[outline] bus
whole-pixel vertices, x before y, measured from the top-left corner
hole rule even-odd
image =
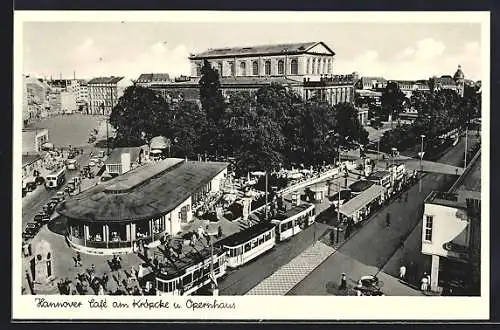
[[[63,185],[66,180],[66,171],[64,167],[60,169],[55,171],[48,175],[47,175],[45,183],[46,188],[55,189],[57,189]]]
[[[208,247],[200,251],[194,252],[182,257],[181,259],[166,258],[164,262],[159,265],[160,270],[156,273],[155,284],[156,296],[186,296],[195,292],[209,284],[217,281],[217,279],[225,275],[227,262],[226,257],[226,252],[219,247],[213,246],[213,258],[211,248]],[[211,267],[210,265],[213,260],[213,276],[211,276]]]
[[[279,212],[271,221],[271,223],[275,224],[276,238],[278,242],[285,240],[297,234],[315,222],[316,212],[314,204],[304,203],[298,205],[294,205],[288,210]]]
[[[243,265],[266,252],[274,247],[276,243],[275,236],[275,224],[264,222],[260,222],[260,223],[217,241],[214,245],[219,247],[225,250],[227,254],[227,267],[232,268],[233,269]]]

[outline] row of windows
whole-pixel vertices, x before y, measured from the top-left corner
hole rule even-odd
[[[426,215],[425,226],[425,241],[431,242],[432,240],[433,219],[433,216]]]
[[[306,64],[306,73],[309,74],[328,74],[332,73],[332,69],[331,65],[333,60],[324,58],[323,59],[313,58],[314,59],[308,58]]]
[[[280,232],[283,232],[292,228],[298,225],[302,225],[306,222],[309,217],[314,215],[315,213],[315,209],[312,209],[312,210],[290,221],[285,222],[280,224]]]
[[[297,59],[291,59],[289,63],[289,70],[290,74],[294,75],[298,75],[298,63]],[[279,60],[277,66],[277,75],[285,75],[285,60]],[[252,61],[252,75],[255,76],[260,75],[260,67],[258,61]],[[247,75],[247,62],[240,62],[238,75],[243,76]],[[264,75],[271,75],[271,61],[267,59],[264,63]],[[228,62],[230,68],[231,76],[236,75],[236,71],[235,62]],[[224,76],[223,66],[222,62],[217,64],[217,69],[221,76]],[[197,76],[201,76],[201,64],[197,64]]]
[[[236,248],[232,248],[228,250],[229,257],[235,257],[240,255],[243,254],[243,249],[245,253],[272,239],[273,237],[273,231],[269,231],[269,232],[263,234],[255,238],[251,241],[247,243],[242,247],[242,246]]]
[[[171,292],[178,288],[188,289],[192,286],[207,280],[210,273],[210,264],[208,264],[203,267],[198,268],[193,272],[191,272],[183,276],[182,278],[167,282],[165,282],[159,279],[156,280],[157,290],[163,292]],[[214,261],[213,266],[214,273],[218,273],[219,269],[221,265],[224,261],[222,257]]]

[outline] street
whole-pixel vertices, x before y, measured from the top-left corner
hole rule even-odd
[[[63,186],[58,189],[52,189],[48,190],[42,185],[37,187],[35,191],[28,193],[28,195],[23,198],[22,203],[23,203],[22,210],[22,229],[24,230],[25,224],[33,220],[34,215],[41,211],[43,206],[59,191],[63,191],[68,182],[72,180],[75,177],[80,175],[79,169],[75,170],[69,171],[66,172],[66,182]],[[88,164],[90,158],[90,153],[92,150],[95,155],[97,149],[90,147],[85,147],[83,155],[79,155],[75,158],[80,166],[80,168]]]
[[[406,290],[400,288],[401,284],[395,279],[391,282],[391,277],[379,272],[398,249],[415,227],[421,220],[423,209],[423,201],[432,190],[446,190],[453,182],[456,177],[447,175],[431,173],[422,178],[422,189],[419,193],[419,184],[415,185],[408,190],[408,201],[394,201],[384,209],[366,222],[360,230],[347,241],[322,264],[313,272],[288,293],[288,295],[327,295],[327,287],[339,283],[342,273],[346,273],[351,282],[351,286],[357,282],[362,275],[375,275],[385,279],[382,291],[388,295],[407,294]],[[442,157],[439,161],[451,165],[458,165],[462,160],[465,142],[463,138],[457,145]],[[386,213],[391,213],[391,226],[386,228],[385,221]]]

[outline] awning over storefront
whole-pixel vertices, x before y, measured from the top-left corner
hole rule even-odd
[[[384,187],[377,185],[373,185],[352,199],[341,205],[340,209],[340,213],[348,217],[352,216],[356,212],[360,210],[377,198],[381,196],[384,191]]]

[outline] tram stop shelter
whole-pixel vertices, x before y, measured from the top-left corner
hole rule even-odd
[[[365,219],[369,215],[372,210],[372,206],[376,205],[380,205],[383,201],[385,189],[384,187],[377,185],[371,185],[370,187],[362,192],[358,195],[341,205],[340,210],[341,215],[345,218],[351,219],[356,223]]]

